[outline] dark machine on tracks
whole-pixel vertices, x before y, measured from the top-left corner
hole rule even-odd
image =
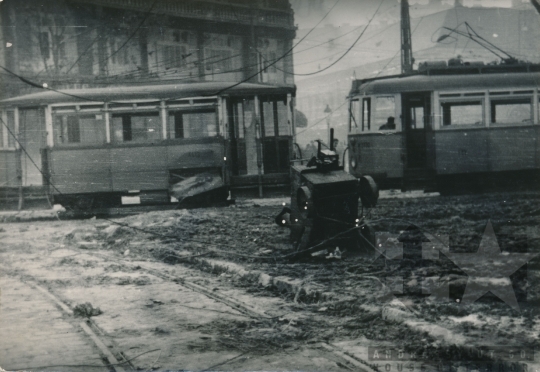
[[[364,176],[357,178],[344,171],[344,167],[339,165],[339,156],[333,147],[333,128],[330,135],[330,148],[322,149],[322,144],[319,140],[317,156],[313,157],[306,165],[291,165],[291,202],[290,207],[285,207],[275,220],[278,225],[290,228],[290,240],[298,254],[309,254],[314,252],[326,250],[334,257],[340,257],[342,252],[348,254],[353,252],[367,254],[373,253],[374,237],[369,227],[363,223],[363,216],[359,213],[359,198],[363,209],[375,207],[378,199],[378,187],[370,176]]]

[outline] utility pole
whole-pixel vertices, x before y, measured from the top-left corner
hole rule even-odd
[[[535,8],[540,15],[540,0],[530,0],[532,4]]]
[[[333,144],[331,142],[331,136],[330,123],[330,119],[332,112],[332,111],[327,103],[324,113],[326,114],[327,129],[328,141],[328,147],[331,148]]]
[[[403,74],[408,74],[412,73],[414,60],[412,54],[411,28],[410,23],[409,7],[408,0],[401,0],[401,69]]]

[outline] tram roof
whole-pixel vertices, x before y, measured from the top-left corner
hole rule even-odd
[[[366,79],[354,81],[350,92],[350,96],[361,94],[363,95],[384,94],[395,94],[403,92],[438,91],[475,90],[495,89],[532,88],[540,86],[540,72],[501,72],[499,73],[473,74],[457,74],[435,75],[424,74],[402,75],[395,75],[372,79]]]
[[[174,100],[195,97],[207,97],[216,96],[221,91],[220,96],[287,94],[295,94],[296,89],[295,85],[274,85],[266,84],[244,83],[234,86],[234,82],[200,82],[196,83],[149,85],[119,86],[99,88],[48,90],[10,98],[0,101],[0,106],[36,106],[55,103],[79,103],[91,101],[100,102],[123,102],[137,100]]]

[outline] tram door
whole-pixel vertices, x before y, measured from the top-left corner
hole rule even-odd
[[[431,163],[430,155],[431,151],[427,151],[430,147],[431,129],[431,92],[416,92],[402,95],[402,115],[403,127],[405,134],[406,162],[406,169],[410,172],[416,170],[420,172],[429,168]]]
[[[253,99],[237,99],[229,101],[228,105],[231,166],[232,174],[236,176],[258,174],[258,159],[262,157],[262,169],[264,174],[277,173],[288,173],[291,142],[290,129],[287,110],[288,106],[286,96],[260,97],[257,118],[256,116],[255,104]],[[257,135],[260,135],[260,145],[257,144]],[[259,145],[262,153],[257,154]]]
[[[248,173],[248,160],[247,152],[250,152],[251,159],[256,159],[256,150],[250,140],[246,140],[246,135],[250,138],[250,130],[253,119],[254,104],[253,100],[238,99],[229,101],[228,109],[229,121],[229,129],[231,165],[231,171],[233,175],[256,174],[257,170],[256,164],[250,164]]]
[[[287,109],[288,111],[286,96],[272,96],[268,97],[261,97],[260,103],[262,142],[264,174],[277,173],[289,173],[290,128],[288,122]]]

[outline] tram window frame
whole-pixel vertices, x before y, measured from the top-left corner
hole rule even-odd
[[[167,123],[170,139],[179,140],[192,139],[211,138],[219,136],[219,123],[217,109],[213,105],[208,107],[200,107],[192,109],[170,109],[167,113]],[[194,131],[192,126],[186,120],[185,115],[193,115],[196,114],[212,114],[214,118],[213,132],[209,128],[209,123],[206,123],[202,130]],[[207,134],[205,135],[197,135],[199,134]],[[187,132],[186,129],[190,129]],[[186,127],[187,124],[189,128]]]
[[[534,122],[534,116],[533,97],[498,97],[495,99],[490,99],[490,125],[495,126],[529,125],[532,125]],[[529,112],[529,118],[524,120],[518,121],[497,121],[497,106],[510,106],[512,105],[524,105],[528,106]]]
[[[53,126],[53,139],[54,146],[99,146],[107,143],[106,122],[105,113],[101,111],[61,110],[56,110],[53,108],[52,118]],[[88,131],[82,128],[86,125],[81,121],[93,118],[92,127]],[[98,140],[89,140],[91,137]]]
[[[360,111],[362,107],[360,101],[360,99],[356,98],[350,100],[349,105],[349,132],[353,132],[353,123],[355,131],[360,129],[359,124],[362,120],[361,116],[362,112]]]
[[[286,137],[291,136],[291,125],[289,119],[289,115],[288,111],[290,108],[287,104],[287,96],[269,96],[267,97],[260,97],[259,104],[259,115],[261,126],[261,131],[263,138]]]
[[[477,98],[475,99],[456,99],[440,100],[439,106],[441,117],[441,128],[444,129],[450,128],[477,127],[484,127],[486,122],[485,103],[484,105],[485,99],[483,98]],[[461,106],[472,106],[480,108],[480,120],[476,121],[472,123],[452,123],[452,118],[451,107],[459,107]],[[450,109],[450,112],[447,110]]]

